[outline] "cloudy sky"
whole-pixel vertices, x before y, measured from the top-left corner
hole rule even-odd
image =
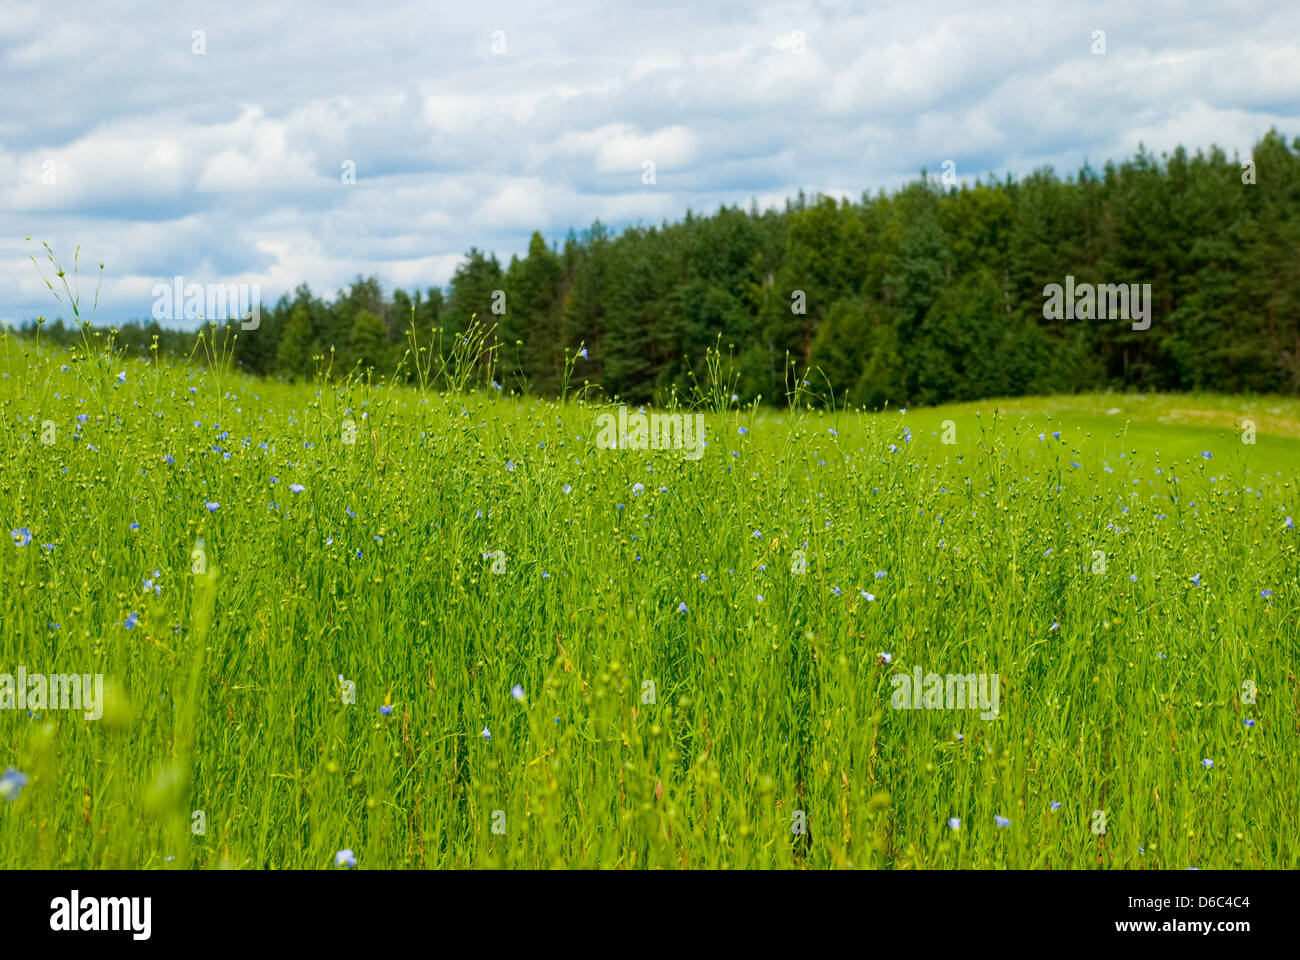
[[[556,241],[598,219],[615,228],[672,219],[727,203],[777,205],[798,189],[855,197],[955,162],[958,177],[1022,174],[1048,163],[1063,173],[1131,155],[1141,142],[1154,151],[1216,144],[1243,153],[1272,125],[1290,139],[1300,134],[1300,3],[1101,2],[853,3],[675,2],[438,2],[68,3],[4,0],[0,32],[0,320],[63,315],[27,256],[45,240],[66,257],[80,243],[84,267],[107,264],[99,319],[114,322],[150,315],[153,285],[179,275],[194,283],[260,283],[264,302],[303,282],[330,296],[359,273],[378,275],[387,288],[445,284],[470,245],[508,256],[523,251],[534,228]],[[654,162],[655,183],[643,183],[644,162]],[[1105,32],[1105,54],[1092,52],[1098,30]]]

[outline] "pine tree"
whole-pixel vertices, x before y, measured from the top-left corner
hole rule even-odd
[[[360,310],[353,319],[349,334],[346,361],[346,369],[351,370],[359,365],[362,373],[368,368],[380,368],[377,372],[386,374],[391,372],[388,367],[393,356],[388,340],[388,332],[382,319],[377,315],[367,310]]]
[[[293,306],[280,343],[277,355],[277,371],[283,376],[291,380],[310,375],[313,371],[311,359],[314,351],[315,341],[309,307],[302,301]]]

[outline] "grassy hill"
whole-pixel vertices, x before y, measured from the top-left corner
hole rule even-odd
[[[330,867],[349,849],[359,868],[476,866],[733,867],[1294,867],[1300,693],[1295,682],[1300,403],[1277,398],[1105,395],[999,401],[878,413],[710,408],[704,456],[692,463],[676,450],[599,450],[596,418],[609,407],[349,384],[291,385],[249,379],[226,370],[71,358],[0,340],[0,508],[9,540],[0,551],[0,672],[103,674],[102,717],[46,707],[0,709],[0,766],[14,786],[0,805],[0,867]],[[947,676],[967,677],[993,703],[953,704]],[[917,672],[943,679],[937,698],[900,694]]]

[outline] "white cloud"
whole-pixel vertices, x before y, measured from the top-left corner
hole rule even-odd
[[[594,168],[601,173],[640,173],[646,161],[654,162],[656,169],[677,169],[691,162],[693,143],[691,132],[685,127],[680,125],[655,131],[646,135],[641,135],[623,128],[607,129],[597,147]]]
[[[599,219],[615,229],[733,203],[780,207],[796,190],[855,197],[955,161],[960,177],[1026,172],[1047,161],[1064,172],[1129,156],[1141,141],[1151,150],[1220,147],[1245,152],[1271,126],[1300,135],[1300,6],[1257,1],[1144,5],[1108,0],[1074,8],[993,0],[963,10],[938,0],[887,0],[864,14],[849,5],[797,2],[696,4],[677,0],[611,13],[595,0],[544,8],[518,0],[482,8],[404,1],[358,15],[354,2],[269,0],[251,9],[143,9],[122,0],[74,2],[56,19],[36,0],[10,0],[0,21],[0,88],[13,92],[0,119],[0,220],[14,232],[0,237],[0,319],[58,312],[25,255],[24,233],[106,264],[104,316],[146,316],[151,283],[179,273],[206,281],[260,282],[269,300],[305,281],[328,295],[365,272],[392,286],[445,283],[470,245],[508,256],[525,250],[533,229],[554,241]],[[507,55],[492,55],[491,31],[506,30]],[[1090,52],[1094,29],[1107,30],[1107,54]],[[206,30],[207,54],[190,52],[194,29]],[[656,184],[640,182],[645,160],[656,163]],[[344,161],[356,164],[356,184],[339,180]],[[44,162],[52,161],[57,183],[43,183]]]

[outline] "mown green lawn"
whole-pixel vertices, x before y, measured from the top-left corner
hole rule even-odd
[[[518,867],[778,867],[1295,868],[1300,696],[1295,679],[1300,405],[1288,399],[1108,395],[998,401],[878,414],[710,409],[704,456],[595,448],[597,405],[382,387],[262,383],[222,370],[71,359],[0,340],[0,507],[9,537],[0,551],[0,672],[103,674],[103,716],[91,721],[72,709],[0,709],[0,771],[13,768],[0,810],[0,867],[333,867],[339,850],[352,850],[357,868]],[[997,691],[997,709],[895,708],[893,677],[982,675]]]

